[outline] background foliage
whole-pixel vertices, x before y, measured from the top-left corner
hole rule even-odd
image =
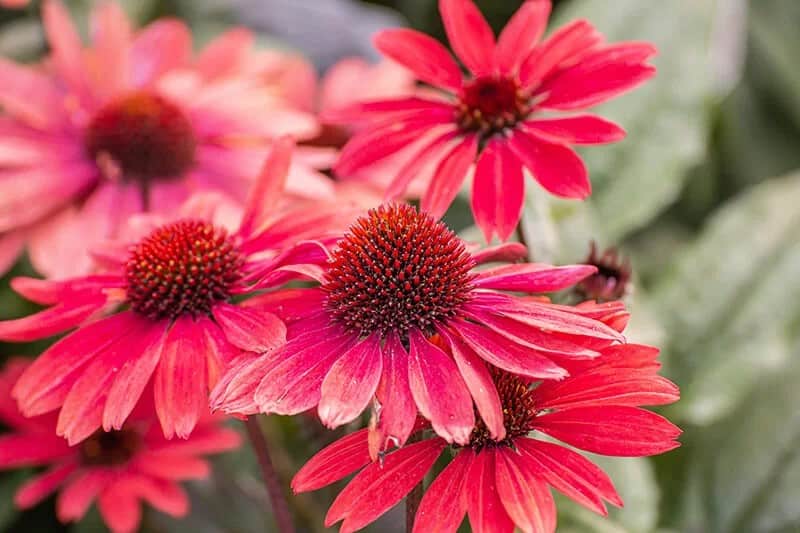
[[[586,204],[555,201],[531,189],[526,207],[525,232],[535,258],[562,262],[582,260],[592,239],[620,247],[633,261],[637,284],[630,303],[635,315],[628,338],[661,345],[667,374],[681,386],[684,398],[667,412],[685,430],[682,449],[655,459],[598,460],[611,474],[628,506],[605,520],[562,500],[559,531],[625,533],[678,531],[720,533],[775,533],[800,531],[800,290],[800,29],[800,3],[796,0],[558,0],[555,23],[578,17],[589,18],[613,41],[645,38],[659,47],[657,79],[599,110],[628,129],[628,139],[614,146],[585,150],[595,192]],[[265,45],[298,47],[323,68],[340,54],[372,54],[368,40],[373,28],[402,21],[441,37],[434,0],[384,0],[368,5],[342,0],[125,0],[125,8],[141,23],[169,13],[189,19],[202,41],[233,23],[251,24],[262,30]],[[146,531],[236,532],[261,531],[271,520],[251,453],[246,450],[219,459],[214,480],[192,485],[193,515],[181,523],[152,513],[145,520]],[[303,460],[337,435],[322,430],[311,420],[272,418],[264,421],[274,444],[286,451],[276,459],[287,479]],[[27,12],[0,12],[0,53],[19,59],[34,59],[44,48],[35,5]],[[11,495],[26,473],[0,476],[0,531],[59,531],[50,501],[27,514],[11,507]],[[296,515],[307,531],[318,531],[333,491],[293,499]],[[484,0],[478,2],[498,28],[520,4],[519,0]],[[19,316],[24,311],[4,279],[0,285],[0,316]],[[462,201],[447,215],[467,235],[476,235]],[[374,526],[373,531],[399,530],[401,515],[391,513]],[[70,530],[82,533],[102,529],[97,517],[90,516]],[[34,354],[42,347],[1,345],[2,358],[21,351]],[[83,18],[90,0],[67,2]],[[325,27],[329,40],[319,39],[318,27]],[[23,261],[14,274],[28,270]]]

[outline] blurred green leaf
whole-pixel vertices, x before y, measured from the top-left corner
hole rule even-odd
[[[703,530],[712,533],[749,533],[794,532],[800,530],[800,465],[800,398],[800,365],[795,364],[793,369],[764,382],[749,396],[742,409],[710,429],[704,452],[695,463],[700,472],[702,488],[699,498],[705,508],[707,520]],[[800,357],[799,346],[795,346],[793,357]]]
[[[0,531],[6,531],[8,526],[14,521],[19,512],[14,504],[14,494],[22,483],[27,479],[29,472],[25,471],[13,471],[15,472],[3,473],[0,479]]]
[[[673,410],[694,423],[705,424],[732,409],[749,389],[766,374],[780,371],[790,358],[792,346],[800,333],[800,285],[796,282],[800,267],[800,212],[796,204],[800,196],[800,173],[762,184],[739,196],[717,212],[694,243],[683,251],[667,268],[668,274],[657,287],[654,298],[670,338],[668,374],[682,386],[682,401]]]
[[[579,0],[566,4],[552,27],[576,18],[588,18],[605,34],[608,41],[643,40],[654,42],[660,53],[654,60],[659,74],[643,86],[598,108],[599,113],[620,123],[628,132],[627,140],[611,146],[589,148],[584,151],[595,192],[589,201],[593,220],[601,225],[605,238],[615,241],[648,222],[678,197],[688,170],[702,160],[705,155],[709,122],[706,105],[713,95],[710,56],[712,21],[715,3],[711,0],[677,0],[667,3],[651,3],[638,0],[620,0],[612,4],[588,0]]]

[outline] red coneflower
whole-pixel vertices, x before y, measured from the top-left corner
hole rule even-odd
[[[375,43],[380,52],[414,72],[420,80],[442,90],[446,94],[375,101],[351,106],[327,117],[343,121],[370,121],[371,126],[360,132],[346,145],[334,170],[344,178],[402,149],[415,150],[415,155],[397,174],[386,195],[396,197],[423,169],[432,172],[432,178],[422,201],[423,209],[438,217],[449,207],[470,167],[476,162],[471,205],[477,223],[489,240],[495,232],[502,241],[507,239],[519,221],[524,195],[523,167],[548,191],[563,198],[586,198],[591,190],[585,166],[570,145],[611,143],[623,139],[624,131],[615,124],[590,113],[556,117],[549,112],[576,111],[604,102],[634,87],[651,77],[656,70],[645,61],[656,52],[652,44],[633,42],[608,44],[589,22],[580,19],[560,29],[540,43],[550,12],[550,0],[527,0],[496,39],[490,27],[471,0],[440,0],[439,7],[452,49],[470,73],[466,77],[446,49],[433,38],[410,29],[385,30],[376,36]]]
[[[189,510],[189,501],[178,481],[207,478],[211,469],[203,456],[236,448],[240,441],[238,433],[221,425],[218,420],[206,413],[200,420],[192,436],[186,441],[166,441],[157,425],[152,405],[140,404],[128,422],[121,428],[109,432],[97,431],[79,445],[70,447],[64,439],[56,436],[56,417],[51,414],[29,418],[23,417],[9,393],[14,383],[30,363],[23,359],[12,359],[0,374],[0,419],[11,431],[0,436],[0,470],[43,466],[47,469],[26,482],[17,490],[14,501],[19,508],[30,508],[58,490],[56,509],[59,520],[65,523],[79,520],[96,500],[102,519],[114,533],[136,532],[140,521],[142,501],[165,513],[175,516],[185,516]]]
[[[473,399],[491,434],[501,439],[505,434],[501,404],[485,363],[534,379],[556,379],[566,377],[565,361],[595,358],[599,350],[623,339],[619,332],[603,322],[618,326],[626,321],[622,304],[569,307],[553,305],[543,298],[523,298],[510,292],[543,293],[564,289],[597,270],[587,264],[558,267],[541,264],[511,264],[475,271],[476,265],[494,261],[514,261],[525,256],[525,247],[516,243],[470,253],[462,240],[435,218],[406,204],[383,205],[357,220],[333,251],[326,269],[317,276],[320,287],[286,290],[255,297],[245,304],[273,310],[288,324],[287,345],[269,354],[241,357],[225,374],[211,396],[212,408],[230,412],[296,414],[317,406],[321,420],[331,428],[352,421],[372,402],[375,421],[373,456],[392,443],[403,444],[410,434],[418,409],[447,441],[467,445],[474,424]]]
[[[642,345],[624,344],[605,348],[600,358],[570,366],[571,376],[560,382],[539,383],[496,369],[490,371],[503,408],[504,436],[493,435],[485,420],[479,420],[464,446],[451,446],[452,460],[427,489],[417,512],[413,531],[445,533],[456,531],[466,513],[474,532],[511,531],[516,527],[525,532],[547,533],[556,530],[556,510],[549,486],[554,488],[584,506],[605,516],[607,502],[618,506],[623,504],[607,475],[589,460],[567,447],[537,438],[537,432],[579,449],[604,455],[633,457],[655,455],[677,447],[680,430],[664,418],[638,406],[668,404],[678,400],[679,392],[675,385],[658,374],[657,349]],[[291,484],[296,493],[315,490],[361,470],[335,499],[325,519],[328,526],[342,520],[341,533],[351,532],[366,526],[399,502],[415,486],[420,483],[447,446],[446,440],[426,432],[421,441],[388,453],[377,462],[371,460],[366,429],[335,442],[311,459],[298,473]]]
[[[575,291],[580,298],[584,300],[609,301],[622,299],[631,292],[631,285],[632,269],[629,258],[622,258],[619,252],[615,247],[604,249],[601,254],[593,240],[590,245],[590,253],[583,263],[597,267],[597,273],[584,279],[575,287]]]
[[[285,139],[278,140],[239,222],[230,232],[220,220],[226,213],[208,213],[219,204],[219,198],[190,201],[174,221],[150,225],[140,239],[103,249],[101,258],[107,273],[54,282],[19,277],[11,282],[15,290],[27,298],[50,308],[30,316],[0,323],[0,339],[20,342],[49,336],[77,326],[77,330],[50,347],[27,369],[12,392],[25,416],[33,416],[61,407],[57,431],[73,444],[89,436],[101,425],[105,430],[120,429],[152,377],[155,407],[166,437],[188,437],[207,404],[208,389],[214,385],[226,362],[243,351],[266,353],[284,344],[286,328],[279,318],[266,310],[238,305],[232,298],[251,289],[279,285],[299,274],[319,267],[309,263],[324,263],[327,257],[322,243],[298,243],[301,239],[322,237],[339,217],[349,218],[342,206],[280,209],[280,193],[288,171],[292,142]],[[111,307],[113,315],[94,321]]]

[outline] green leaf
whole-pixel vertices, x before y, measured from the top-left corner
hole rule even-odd
[[[751,394],[740,410],[709,430],[704,454],[699,455],[695,464],[702,474],[703,488],[700,496],[706,511],[707,522],[705,526],[710,533],[772,533],[796,531],[800,530],[800,462],[800,389],[800,365],[795,364],[792,369],[762,383]],[[800,345],[796,345],[792,356],[800,358]]]
[[[14,495],[23,482],[28,478],[29,471],[15,471],[13,472],[3,473],[0,477],[0,531],[6,531],[6,527],[13,522],[19,512],[13,503],[14,499]]]
[[[589,201],[593,220],[601,226],[606,237],[615,242],[652,219],[678,197],[688,170],[701,161],[705,155],[709,124],[706,104],[713,94],[710,54],[712,22],[715,3],[711,0],[678,0],[652,3],[639,0],[620,0],[613,3],[613,9],[605,2],[579,0],[567,4],[552,27],[576,18],[587,18],[604,33],[608,41],[643,40],[654,42],[660,54],[653,60],[659,71],[656,77],[637,89],[597,108],[598,113],[618,122],[629,132],[626,140],[611,146],[590,147],[582,151],[590,171],[594,192]]]
[[[800,285],[797,280],[800,264],[800,211],[796,206],[800,193],[800,172],[752,188],[716,212],[698,238],[667,266],[667,274],[656,289],[654,297],[670,339],[668,374],[682,385],[682,399],[672,411],[697,424],[706,424],[731,410],[757,381],[765,375],[781,371],[791,358],[791,350],[800,332]]]

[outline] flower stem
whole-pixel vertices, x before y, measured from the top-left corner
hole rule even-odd
[[[412,533],[416,514],[423,496],[424,488],[424,478],[410,491],[406,497],[406,533]],[[406,444],[411,444],[421,440],[421,432],[419,432],[415,435],[413,435],[408,439]]]
[[[295,530],[284,491],[269,454],[269,448],[258,420],[255,416],[249,416],[245,424],[251,445],[260,465],[264,482],[268,493],[277,527],[280,533],[294,533]]]

